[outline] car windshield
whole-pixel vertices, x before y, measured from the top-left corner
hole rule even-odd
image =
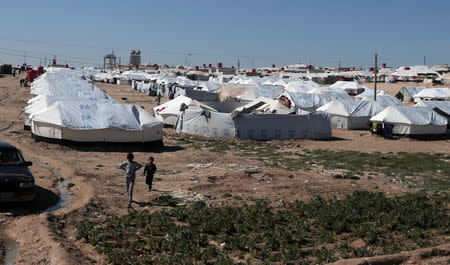
[[[18,151],[14,150],[3,150],[1,151],[0,152],[0,166],[9,166],[24,165],[24,160],[22,156]]]

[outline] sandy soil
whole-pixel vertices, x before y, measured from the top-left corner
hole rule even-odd
[[[20,88],[18,84],[21,77],[0,77],[0,138],[19,147],[28,159],[35,162],[31,169],[39,186],[39,199],[30,206],[2,206],[0,213],[1,232],[0,238],[9,237],[18,243],[19,249],[15,264],[106,264],[104,257],[96,252],[93,247],[76,238],[76,223],[88,216],[101,216],[126,213],[127,200],[122,172],[115,168],[118,163],[124,160],[129,148],[111,146],[76,149],[69,147],[41,142],[35,143],[29,132],[23,130],[23,117],[21,111],[29,97],[29,88]],[[243,197],[270,198],[275,201],[300,199],[305,200],[319,193],[324,197],[341,196],[357,189],[362,189],[382,191],[388,194],[399,194],[407,191],[396,184],[379,182],[375,180],[359,181],[329,178],[315,171],[298,171],[274,170],[261,166],[256,170],[246,170],[238,172],[232,168],[258,165],[258,161],[248,158],[236,157],[231,154],[223,155],[212,153],[207,150],[194,150],[178,146],[173,129],[165,129],[164,141],[165,145],[164,150],[135,150],[136,161],[143,163],[150,155],[155,157],[158,169],[165,174],[157,174],[158,180],[154,184],[155,191],[147,192],[143,177],[138,177],[135,192],[136,208],[154,211],[161,208],[148,206],[148,202],[155,196],[167,191],[188,190],[211,195],[218,199],[207,202],[213,205],[219,204],[223,201],[222,194],[229,193]],[[334,140],[329,141],[316,141],[302,140],[282,142],[272,142],[295,149],[320,149],[392,152],[449,152],[450,144],[448,140],[428,141],[421,141],[410,139],[387,140],[372,136],[364,131],[353,131],[333,130]],[[137,104],[150,111],[156,104],[155,99],[138,92],[130,90],[130,86],[99,84],[99,87],[120,102]],[[58,191],[55,187],[57,182],[62,176],[75,185],[70,190],[72,197],[71,203],[66,207],[50,213],[42,212],[57,202]]]

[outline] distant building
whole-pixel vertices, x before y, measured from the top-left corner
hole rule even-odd
[[[141,53],[140,51],[132,50],[130,54],[130,59],[129,64],[133,66],[137,65],[141,65]]]
[[[104,68],[111,68],[116,66],[117,65],[116,61],[117,61],[116,55],[115,57],[113,50],[112,53],[104,56]]]

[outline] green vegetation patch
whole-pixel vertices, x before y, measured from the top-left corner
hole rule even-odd
[[[250,205],[209,207],[204,202],[198,202],[186,207],[161,210],[154,213],[131,210],[125,216],[112,216],[105,219],[88,219],[78,224],[78,239],[83,239],[95,246],[99,252],[105,254],[112,264],[236,264],[238,260],[243,264],[259,264],[263,262],[270,264],[321,264],[344,258],[361,257],[394,253],[443,243],[449,235],[450,219],[448,212],[448,198],[441,195],[427,195],[423,192],[409,194],[399,197],[388,198],[384,194],[365,191],[356,191],[342,200],[334,199],[328,200],[318,197],[309,202],[296,201],[289,203],[283,203],[275,208],[267,201],[259,200]],[[355,245],[355,241],[361,242]]]
[[[271,145],[265,142],[214,140],[191,137],[177,139],[178,143],[184,145],[194,145],[198,148],[206,149],[212,152],[220,153],[229,152],[242,157],[255,159],[260,162],[263,166],[271,168],[281,168],[292,171],[303,170],[310,170],[320,166],[326,169],[341,169],[348,170],[350,175],[364,175],[364,173],[380,173],[404,182],[406,181],[416,187],[426,188],[427,190],[448,192],[450,189],[450,156],[446,154],[414,153],[407,153],[403,152],[395,153],[387,153],[383,154],[378,152],[368,153],[352,151],[308,150],[295,151],[275,145]]]

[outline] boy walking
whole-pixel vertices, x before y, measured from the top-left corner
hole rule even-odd
[[[126,188],[129,199],[128,208],[131,208],[133,193],[134,184],[136,176],[136,171],[143,167],[142,166],[142,165],[137,162],[133,161],[134,160],[134,156],[132,153],[128,153],[127,157],[127,161],[124,162],[119,165],[118,168],[124,170],[125,172]]]
[[[154,163],[154,159],[153,157],[149,157],[148,162],[145,166],[143,174],[144,175],[146,176],[146,183],[148,186],[148,190],[151,191],[152,189],[152,183],[154,176],[155,173],[157,169]]]

